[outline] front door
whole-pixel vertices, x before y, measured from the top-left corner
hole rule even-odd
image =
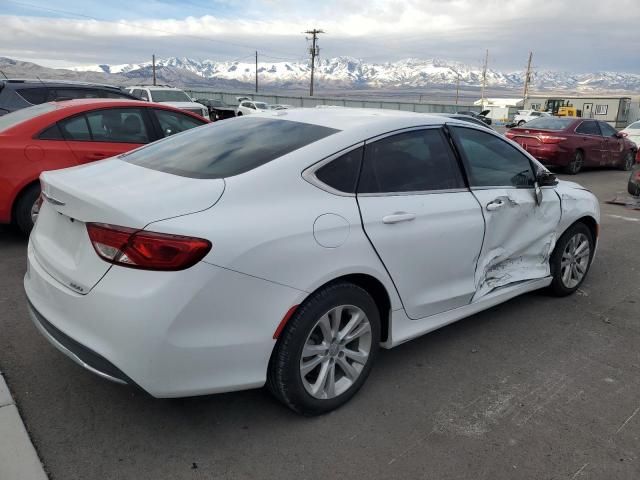
[[[593,120],[583,120],[576,128],[575,147],[583,151],[584,155],[584,162],[585,166],[597,166],[606,165],[609,161],[609,152],[601,133],[600,128],[597,121]]]
[[[494,289],[521,281],[547,277],[550,273],[549,258],[556,241],[556,228],[559,222],[561,212],[559,199],[553,188],[542,188],[542,201],[538,206],[535,193],[535,177],[531,161],[515,147],[497,135],[477,129],[457,126],[451,128],[455,140],[464,162],[471,190],[483,211],[485,226],[485,236],[475,272],[476,301]]]
[[[619,165],[623,160],[625,153],[624,148],[625,150],[624,140],[617,136],[617,131],[606,122],[598,121],[602,134],[604,143],[608,156],[608,165]]]
[[[475,293],[474,273],[476,260],[482,245],[484,225],[481,209],[471,192],[465,187],[459,167],[441,128],[411,130],[387,136],[366,144],[364,159],[357,197],[365,232],[393,280],[408,316],[414,320],[468,304]]]

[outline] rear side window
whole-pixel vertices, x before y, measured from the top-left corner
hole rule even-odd
[[[331,128],[298,122],[278,119],[254,118],[246,118],[219,122],[187,131],[152,144],[144,148],[124,154],[122,158],[134,164],[156,170],[192,178],[224,178],[240,174],[251,170],[339,131]]]
[[[86,114],[87,120],[89,124],[92,140],[98,142],[143,144],[149,142],[149,137],[145,123],[143,111],[137,108],[122,108],[118,109],[106,109],[94,111]]]
[[[366,145],[362,171],[357,193],[383,193],[428,191],[460,188],[464,186],[461,174],[451,150],[440,129],[426,129],[393,135]]]
[[[38,138],[41,140],[63,140],[64,138],[60,129],[57,123],[49,127],[40,134]]]
[[[91,141],[91,136],[88,124],[84,115],[79,116],[59,122],[59,125],[65,139],[73,141]]]
[[[336,190],[347,193],[355,193],[358,179],[363,152],[363,148],[360,147],[343,155],[318,169],[315,173],[316,178],[323,183]]]
[[[600,130],[597,124],[597,122],[593,121],[584,121],[575,129],[576,133],[588,135],[600,135]]]
[[[452,130],[465,161],[471,187],[533,187],[535,180],[529,159],[506,141],[494,135],[470,128],[454,127]]]
[[[48,96],[50,90],[45,87],[39,87],[35,88],[27,88],[17,89],[17,93],[22,97],[28,102],[34,105],[38,105],[49,101]]]

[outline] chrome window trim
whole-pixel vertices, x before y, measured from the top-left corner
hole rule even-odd
[[[576,132],[579,127],[585,123],[596,123],[598,130],[600,130],[600,126],[597,124],[598,120],[589,120],[587,121],[583,120],[574,128],[572,133],[579,135],[587,136],[592,137],[603,137],[602,133],[598,134],[589,134],[580,132]]]
[[[420,195],[444,194],[449,193],[459,193],[464,192],[468,193],[471,191],[465,187],[466,188],[455,188],[449,189],[429,190],[417,191],[395,192],[364,193],[358,194],[358,197],[380,197],[397,196]]]

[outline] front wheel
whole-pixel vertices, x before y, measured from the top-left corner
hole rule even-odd
[[[314,293],[299,307],[281,334],[269,364],[268,385],[272,393],[292,410],[309,416],[322,414],[337,408],[349,400],[361,387],[368,376],[379,348],[380,334],[380,317],[376,304],[367,291],[356,285],[344,281],[329,285]]]
[[[551,272],[553,280],[550,286],[551,292],[557,296],[566,296],[575,292],[583,282],[589,270],[594,251],[594,240],[588,227],[582,223],[576,223],[561,236],[556,245],[550,260]]]
[[[520,120],[517,124],[518,128],[519,127],[525,124],[526,122],[524,120]]]

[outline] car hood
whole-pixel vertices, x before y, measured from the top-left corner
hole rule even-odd
[[[194,102],[159,102],[161,103],[175,107],[180,109],[195,108],[201,108],[199,109],[207,108],[202,105],[202,104]]]

